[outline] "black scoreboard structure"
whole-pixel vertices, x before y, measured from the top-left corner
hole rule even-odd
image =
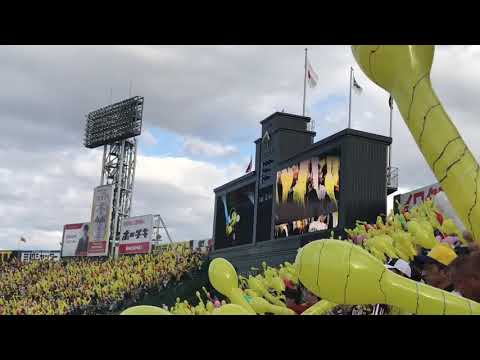
[[[132,203],[137,153],[137,137],[141,134],[144,103],[144,98],[140,96],[135,96],[90,112],[86,117],[84,144],[86,148],[92,149],[103,146],[103,152],[100,185],[113,185],[114,191],[112,209],[112,218],[110,226],[110,245],[108,253],[113,257],[118,246],[120,238],[120,227],[124,218],[129,218]]]
[[[258,267],[264,261],[273,266],[295,258],[298,248],[311,241],[330,237],[332,233],[336,236],[345,236],[344,229],[354,227],[356,219],[374,223],[378,214],[385,214],[387,209],[387,196],[397,190],[397,184],[388,178],[393,173],[387,167],[387,153],[392,138],[351,129],[346,129],[314,143],[315,132],[307,130],[310,118],[282,112],[277,112],[261,121],[262,130],[261,137],[255,141],[256,147],[255,170],[215,189],[215,212],[213,229],[214,249],[211,258],[225,257],[242,273],[248,272],[252,266]]]

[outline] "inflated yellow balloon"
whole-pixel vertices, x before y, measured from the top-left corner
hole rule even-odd
[[[412,235],[409,233],[401,230],[397,230],[393,232],[391,237],[394,241],[394,245],[396,250],[399,255],[402,255],[401,258],[406,261],[411,260],[418,254],[413,245]]]
[[[264,285],[259,279],[258,277],[254,277],[250,275],[248,279],[248,285],[250,289],[251,289],[269,301],[269,302],[278,306],[284,306],[286,305],[277,298],[268,292],[268,290]]]
[[[238,288],[238,277],[234,268],[232,264],[225,259],[221,258],[216,258],[210,263],[208,271],[209,280],[213,287],[222,294],[226,296],[233,288]]]
[[[313,241],[300,249],[296,258],[296,265],[300,280],[308,290],[323,299],[338,304],[386,304],[396,306],[405,311],[416,314],[442,314],[453,315],[480,314],[480,304],[467,299],[427,285],[413,281],[387,270],[382,262],[377,259],[361,247],[349,242],[330,239]]]
[[[123,311],[120,315],[171,315],[171,313],[167,311],[162,308],[154,306],[142,305],[140,306],[135,306],[127,309]]]
[[[253,297],[259,297],[259,294],[253,290],[248,288],[249,289],[245,289],[244,293],[248,296]]]
[[[412,242],[424,248],[429,249],[433,248],[437,243],[437,242],[433,236],[433,232],[431,237],[427,231],[424,226],[422,226],[417,220],[412,220],[407,223],[408,230],[410,234],[412,234]]]
[[[285,307],[280,306],[271,304],[264,299],[260,297],[252,297],[250,300],[250,304],[255,311],[255,312],[259,314],[270,313],[277,315],[295,315],[294,311]]]
[[[331,302],[326,300],[321,300],[303,312],[301,315],[322,315],[329,311],[333,309],[337,304]]]
[[[432,88],[430,77],[430,73],[434,55],[434,45],[356,45],[351,48],[357,62],[363,71],[371,80],[391,94],[397,104],[404,120],[424,157],[441,185],[448,199],[466,228],[471,232],[475,241],[480,243],[480,211],[479,200],[480,166],[455,127]]]
[[[379,235],[374,237],[370,238],[365,242],[365,246],[370,250],[384,254],[391,258],[398,258],[395,250],[393,244],[393,240],[390,236],[386,235]]]
[[[238,286],[238,276],[232,264],[225,259],[221,258],[216,258],[210,263],[208,273],[210,282],[215,289],[223,295],[229,298],[232,303],[242,306],[248,312],[255,314],[255,312],[245,299],[242,291]]]
[[[210,301],[208,301],[206,306],[207,310],[207,311],[210,315],[213,311],[214,309],[214,306],[212,302]]]
[[[246,310],[241,306],[236,304],[225,304],[220,307],[213,310],[212,315],[256,315]]]
[[[283,292],[285,289],[285,285],[281,278],[278,275],[272,268],[268,268],[270,269],[265,273],[265,278],[266,282],[268,285],[268,287],[274,290],[279,293]]]

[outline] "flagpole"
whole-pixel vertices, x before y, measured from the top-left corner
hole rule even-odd
[[[392,137],[392,123],[393,103],[393,99],[392,97],[392,102],[390,106],[390,126],[389,135],[391,139]],[[392,144],[390,144],[389,147],[389,163],[388,165],[390,170],[391,166],[392,150]]]
[[[351,67],[350,72],[350,80],[349,85],[350,83],[349,90],[349,107],[348,124],[348,128],[351,128],[351,105],[352,87],[352,83],[353,67]]]
[[[305,56],[304,73],[304,87],[303,104],[303,109],[302,116],[305,116],[305,112],[306,94],[306,85],[307,67],[307,53],[308,49],[306,47],[305,50]]]

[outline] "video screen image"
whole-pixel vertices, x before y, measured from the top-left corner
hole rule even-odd
[[[277,172],[276,192],[275,231],[275,237],[279,238],[336,228],[338,225],[340,160],[338,156],[320,156],[302,161]]]
[[[253,230],[254,206],[255,184],[251,184],[240,189],[231,192],[219,197],[217,201],[217,208],[215,240],[215,248],[217,249],[240,245],[247,244],[252,242]]]

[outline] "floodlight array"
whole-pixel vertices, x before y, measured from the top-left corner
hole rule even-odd
[[[84,145],[88,148],[93,148],[104,145],[113,143],[117,141],[130,138],[141,134],[144,98],[138,96],[110,105],[92,112],[87,115],[87,122],[85,130]]]

